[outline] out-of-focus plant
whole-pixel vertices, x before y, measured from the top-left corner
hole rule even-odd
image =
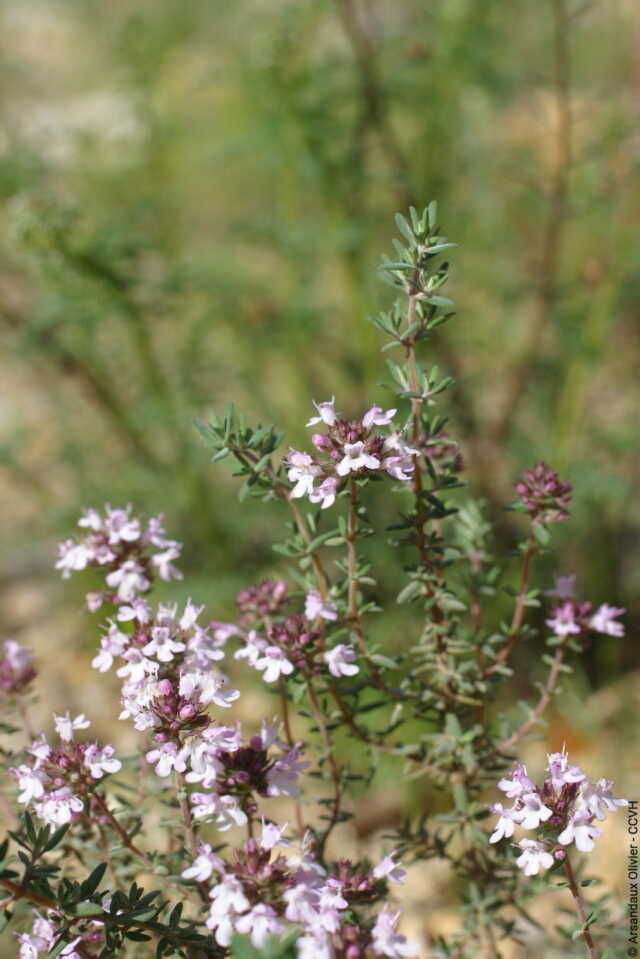
[[[569,889],[577,918],[558,929],[569,940],[581,939],[590,957],[615,954],[619,929],[616,904],[607,896],[585,898],[579,853],[589,853],[602,830],[596,823],[627,802],[614,797],[610,780],[593,781],[561,751],[548,755],[548,775],[539,787],[516,758],[519,744],[534,730],[588,643],[623,636],[622,609],[577,599],[574,576],[559,576],[544,600],[533,584],[535,562],[548,548],[551,532],[569,516],[573,488],[541,461],[515,484],[514,522],[525,528],[518,550],[520,586],[509,590],[483,505],[461,493],[460,456],[440,404],[451,380],[418,356],[455,313],[445,292],[452,244],[440,231],[434,202],[422,213],[396,219],[402,238],[380,271],[400,297],[373,320],[384,335],[394,409],[374,404],[356,415],[341,413],[335,398],[314,402],[309,445],[279,453],[283,435],[270,427],[252,427],[232,409],[199,428],[216,461],[230,460],[242,481],[239,494],[289,508],[288,536],[275,547],[290,565],[290,578],[246,587],[238,596],[236,621],[199,623],[204,606],[148,603],[157,579],[174,580],[181,544],[167,537],[160,517],[143,522],[129,507],[85,510],[79,537],[61,543],[57,565],[65,577],[89,569],[96,578],[86,596],[89,611],[108,611],[94,668],[122,679],[121,719],[132,721],[142,743],[132,758],[120,759],[113,748],[77,738],[90,722],[83,716],[55,715],[56,741],[35,735],[25,753],[6,754],[26,812],[5,842],[0,884],[7,892],[4,921],[13,923],[24,900],[38,908],[32,929],[17,933],[21,956],[122,956],[134,946],[161,955],[345,959],[392,959],[417,953],[400,932],[387,885],[405,879],[398,855],[408,864],[436,858],[447,861],[455,878],[462,918],[459,930],[421,955],[498,958],[502,944],[526,936],[530,898],[545,889]],[[421,780],[442,795],[442,812],[419,817],[408,814],[388,838],[392,851],[377,862],[336,856],[335,834],[351,819],[355,792],[370,784],[382,756],[406,775]],[[275,693],[280,719],[264,716],[252,731],[223,719],[241,694],[218,668],[230,647]],[[537,634],[529,613],[546,604],[542,679],[517,716],[511,694],[514,650]],[[31,658],[10,642],[0,670],[4,695],[28,721],[26,702],[34,671]],[[395,601],[382,603],[371,542],[389,535],[404,581]],[[405,638],[400,642],[386,621],[396,603],[408,607]],[[162,850],[147,833],[150,817],[159,815],[168,840]],[[271,798],[291,801],[290,827],[275,820]],[[395,521],[385,530],[375,503],[394,503]],[[513,805],[485,803],[496,783]],[[511,615],[501,620],[496,598],[507,594]],[[246,830],[223,847],[215,839],[230,830]],[[508,844],[517,827],[534,834]],[[492,812],[499,816],[490,835],[483,825]],[[565,949],[550,935],[547,950]]]
[[[10,1],[3,5],[3,90],[0,138],[0,190],[4,196],[0,312],[9,386],[0,457],[13,508],[6,541],[56,537],[83,502],[144,497],[154,512],[171,496],[190,574],[198,569],[191,557],[233,557],[227,576],[239,587],[243,562],[257,555],[270,576],[270,520],[257,529],[225,509],[198,468],[196,442],[184,426],[209,403],[223,407],[232,395],[254,418],[264,410],[300,442],[297,411],[310,388],[318,397],[337,391],[361,398],[375,368],[375,337],[353,323],[377,302],[371,269],[393,210],[435,192],[454,212],[453,227],[464,251],[456,279],[462,298],[475,309],[433,343],[440,368],[458,382],[451,410],[471,487],[486,499],[502,547],[514,534],[501,509],[517,462],[547,456],[575,482],[576,535],[557,546],[599,600],[616,595],[637,620],[636,428],[637,272],[633,234],[638,217],[634,47],[638,14],[634,5],[548,0],[540,4],[459,1],[451,4],[242,0],[221,10],[202,0],[177,6],[170,0],[111,4],[43,2],[28,8]],[[584,657],[594,683],[618,673],[620,651],[594,648]],[[46,545],[24,554],[24,576],[39,574]],[[195,503],[203,516],[195,530],[185,521]],[[95,466],[106,447],[113,474]]]

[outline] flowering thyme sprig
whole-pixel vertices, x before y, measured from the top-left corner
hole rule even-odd
[[[289,481],[294,484],[291,495],[294,499],[307,496],[312,504],[320,504],[323,510],[333,505],[340,485],[345,478],[351,475],[364,475],[386,473],[395,479],[405,482],[409,481],[414,468],[413,457],[419,453],[407,443],[401,433],[395,431],[381,432],[379,427],[388,426],[396,415],[396,409],[384,411],[378,406],[373,406],[359,419],[347,420],[337,413],[333,400],[315,404],[319,415],[310,419],[306,426],[314,426],[319,423],[326,425],[326,432],[312,434],[312,442],[318,453],[311,454],[290,448],[286,461]]]
[[[166,537],[161,516],[151,518],[145,526],[140,518],[132,515],[131,505],[121,510],[107,505],[103,515],[96,509],[87,509],[77,524],[87,531],[82,538],[65,540],[59,547],[59,557],[55,567],[62,570],[63,577],[67,578],[74,572],[95,566],[105,573],[105,588],[87,593],[87,606],[92,611],[98,610],[105,601],[118,605],[130,603],[150,589],[156,574],[165,580],[178,579],[183,576],[173,563],[181,554],[181,544]]]
[[[216,878],[209,895],[211,903],[206,924],[213,931],[218,945],[229,946],[234,932],[247,934],[257,949],[264,949],[270,937],[279,935],[294,927],[301,927],[302,933],[296,944],[298,959],[338,959],[378,959],[382,957],[396,958],[413,954],[405,938],[396,932],[397,918],[385,908],[375,918],[369,915],[372,906],[387,897],[387,882],[399,883],[404,880],[404,872],[394,860],[394,853],[386,857],[373,869],[362,868],[342,859],[330,873],[314,858],[312,837],[307,833],[299,849],[284,856],[276,853],[276,846],[292,846],[284,836],[285,828],[263,822],[259,840],[250,837],[238,851],[234,864],[225,863],[208,845],[201,846],[194,864],[183,872],[184,879],[207,881]]]
[[[74,731],[87,728],[90,724],[83,714],[71,719],[68,713],[64,716],[54,716],[55,727],[59,737],[58,745],[51,745],[43,734],[32,743],[28,751],[31,761],[8,771],[17,780],[20,791],[17,802],[33,809],[44,823],[57,827],[66,824],[83,815],[97,783],[105,776],[119,771],[122,763],[116,758],[114,746],[108,745],[101,748],[95,743],[84,744],[75,741]]]

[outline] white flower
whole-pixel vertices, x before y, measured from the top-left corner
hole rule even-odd
[[[142,566],[134,560],[126,560],[121,566],[106,575],[106,582],[109,587],[116,589],[118,599],[127,603],[131,603],[139,592],[145,592],[151,585]]]
[[[101,515],[95,508],[88,508],[84,510],[78,523],[80,527],[88,528],[94,532],[102,531],[104,529]]]
[[[401,456],[391,456],[384,459],[382,463],[383,467],[388,474],[399,481],[404,482],[411,480],[414,469],[414,463],[412,459]]]
[[[383,858],[378,865],[373,869],[373,874],[376,879],[385,878],[392,882],[401,884],[405,881],[406,873],[402,866],[395,862],[394,858],[398,853],[394,850],[391,854]]]
[[[149,677],[155,677],[159,669],[159,664],[150,659],[146,658],[139,649],[131,647],[124,652],[122,656],[126,663],[116,671],[116,675],[120,678],[127,678],[134,683],[140,683],[145,681]]]
[[[562,845],[568,845],[574,841],[576,846],[581,852],[589,852],[593,850],[595,846],[594,839],[603,834],[602,830],[589,821],[581,819],[572,819],[558,837],[558,842]]]
[[[291,449],[287,458],[289,466],[288,475],[289,481],[296,484],[290,494],[292,498],[299,498],[305,495],[310,495],[313,491],[313,487],[314,479],[322,473],[321,469],[314,461],[313,457],[309,454],[301,452]]]
[[[625,612],[625,608],[617,608],[605,603],[600,606],[589,622],[590,627],[596,631],[605,634],[613,636],[620,637],[624,635],[624,624],[615,621],[617,617],[621,615]]]
[[[518,867],[524,871],[525,875],[530,876],[537,875],[540,869],[545,870],[550,868],[554,863],[553,856],[548,852],[543,844],[537,841],[529,839],[523,839],[517,844],[523,853],[518,857],[517,862]]]
[[[64,716],[59,716],[54,713],[54,722],[55,728],[62,741],[69,742],[73,740],[73,730],[89,728],[90,723],[82,713],[72,720],[68,711]]]
[[[262,903],[258,903],[247,913],[238,918],[235,924],[235,928],[239,933],[250,935],[252,944],[258,949],[262,949],[270,937],[280,934],[285,928],[283,923],[277,919],[277,914],[272,906]]]
[[[377,952],[390,959],[401,959],[401,957],[412,955],[411,948],[405,937],[397,933],[397,927],[400,912],[393,914],[386,905],[379,915],[372,931],[372,938],[374,947]]]
[[[498,788],[504,792],[511,799],[516,799],[526,793],[535,791],[535,785],[529,778],[526,773],[526,767],[520,763],[516,763],[512,774],[512,778],[503,777],[498,783]]]
[[[69,578],[72,571],[77,571],[85,569],[89,563],[94,557],[94,549],[83,543],[77,543],[70,538],[58,546],[58,560],[55,565],[55,569],[61,569],[63,578]]]
[[[245,646],[235,652],[234,657],[236,659],[246,658],[248,663],[251,667],[255,668],[258,659],[262,657],[264,652],[267,647],[267,642],[252,629],[246,637]]]
[[[383,412],[382,408],[374,405],[363,415],[362,424],[365,429],[370,429],[374,424],[380,426],[387,425],[391,422],[397,411],[396,408]]]
[[[179,558],[181,553],[181,545],[170,540],[166,549],[152,556],[152,564],[157,567],[160,578],[165,581],[169,581],[173,579],[179,580],[183,578],[183,575],[178,568],[173,565],[173,561]]]
[[[115,756],[115,748],[111,745],[107,745],[101,750],[97,744],[90,744],[86,749],[83,760],[85,766],[89,768],[92,778],[99,779],[104,775],[118,772],[121,768],[121,762]]]
[[[67,824],[84,810],[84,804],[82,799],[73,795],[67,786],[45,795],[40,802],[35,803],[36,812],[45,823],[56,827]]]
[[[309,493],[309,501],[315,504],[321,503],[321,509],[326,509],[333,505],[336,497],[337,483],[336,479],[332,477],[328,477],[315,489]]]
[[[242,884],[238,878],[231,874],[226,874],[222,879],[210,892],[211,904],[209,916],[206,922],[207,927],[215,932],[215,938],[219,945],[226,946],[230,944],[236,916],[240,915],[250,908],[250,903],[244,892]]]
[[[497,803],[492,806],[492,812],[499,815],[499,819],[489,840],[490,843],[496,843],[504,838],[512,837],[514,830],[514,824],[519,821],[518,817],[518,813],[515,808],[505,809],[501,803]]]
[[[121,605],[118,610],[117,619],[122,622],[130,621],[134,619],[144,626],[149,623],[151,616],[151,608],[145,599],[141,597],[137,597],[129,604]]]
[[[549,772],[552,785],[555,791],[559,793],[565,784],[581,783],[587,779],[580,767],[569,765],[568,755],[564,749],[561,753],[548,754],[548,763],[547,768]]]
[[[204,604],[200,606],[195,606],[189,597],[187,601],[184,612],[179,622],[180,628],[183,630],[189,630],[195,625],[198,618],[204,609]]]
[[[391,453],[405,458],[420,455],[420,450],[411,447],[400,433],[391,433],[384,440],[383,450],[387,453]]]
[[[629,806],[627,799],[614,799],[611,789],[613,781],[602,778],[595,784],[588,781],[581,784],[580,791],[576,800],[576,806],[588,810],[589,814],[600,820],[605,820],[607,811],[614,811],[619,807]]]
[[[198,855],[194,861],[193,865],[182,872],[182,877],[186,879],[194,879],[200,882],[205,882],[209,880],[214,871],[219,872],[224,872],[224,862],[218,855],[214,853],[210,844],[201,844],[198,848]]]
[[[546,620],[546,624],[552,629],[557,636],[563,637],[570,634],[580,634],[581,628],[575,619],[576,611],[574,605],[570,600],[555,609],[552,617]]]
[[[522,806],[517,812],[517,820],[524,829],[537,829],[541,822],[547,821],[552,815],[552,810],[543,804],[539,796],[535,793],[530,793],[521,797]]]
[[[376,469],[380,467],[380,462],[378,458],[365,452],[364,446],[364,442],[360,441],[353,443],[345,443],[343,449],[344,455],[343,459],[339,462],[336,468],[338,475],[345,476],[350,472],[354,472],[364,468],[371,469]]]
[[[35,799],[41,798],[44,794],[43,782],[47,782],[48,778],[44,772],[23,764],[16,768],[9,769],[10,774],[17,779],[18,785],[21,791],[18,797],[18,802],[22,804],[29,804]]]
[[[172,635],[172,629],[168,626],[154,626],[151,631],[151,639],[142,649],[143,654],[147,656],[151,656],[155,655],[160,662],[167,663],[173,660],[175,653],[179,653],[185,650],[185,643],[175,640]]]
[[[293,664],[288,660],[281,649],[276,646],[267,646],[264,650],[262,656],[255,661],[255,668],[263,672],[263,677],[266,683],[276,682],[281,676],[289,675],[293,672],[294,668]]]
[[[234,701],[240,697],[240,691],[228,685],[228,680],[222,673],[212,670],[205,671],[201,670],[191,670],[180,674],[179,691],[182,696],[189,697],[196,693],[198,694],[198,701],[200,705],[205,706],[212,703],[223,708],[229,708]]]
[[[174,768],[177,772],[186,772],[186,762],[189,756],[189,749],[183,746],[179,751],[175,743],[163,743],[158,747],[150,751],[146,755],[146,760],[150,763],[155,763],[155,771],[158,776],[162,778],[168,777]]]
[[[240,807],[237,800],[234,796],[203,793],[192,793],[190,798],[193,808],[194,818],[213,819],[219,831],[224,831],[234,826],[244,826],[247,821],[247,816]]]
[[[332,400],[319,403],[312,401],[319,415],[310,419],[306,425],[307,427],[315,425],[321,422],[329,426],[333,426],[336,422],[337,416],[335,409],[335,396],[330,399]]]
[[[285,823],[281,828],[274,823],[266,823],[263,818],[261,836],[259,843],[261,848],[265,850],[271,850],[277,845],[290,845],[290,841],[283,839],[283,835],[286,830],[288,823]]]
[[[305,615],[308,620],[312,621],[319,617],[328,621],[333,621],[337,619],[337,608],[334,603],[327,601],[323,601],[318,592],[313,591],[306,595],[305,606]]]
[[[310,765],[307,761],[300,761],[300,751],[298,747],[293,747],[267,771],[268,795],[273,796],[284,794],[293,797],[297,796],[299,792],[297,781],[299,774]]]
[[[131,510],[130,504],[126,509],[113,509],[107,508],[107,513],[105,523],[105,528],[109,536],[109,544],[116,545],[122,542],[133,542],[139,539],[140,535],[140,522],[138,518],[130,516]]]
[[[332,649],[325,652],[323,657],[328,666],[330,673],[337,678],[356,675],[359,671],[359,667],[355,664],[357,657],[352,645],[339,644]]]
[[[300,937],[296,942],[297,959],[333,959],[335,954],[329,938],[322,930],[315,930]]]
[[[113,665],[114,657],[123,655],[128,646],[130,641],[128,636],[124,633],[118,630],[117,626],[111,622],[108,631],[107,635],[101,638],[101,648],[98,654],[91,660],[91,666],[101,672],[107,672]]]

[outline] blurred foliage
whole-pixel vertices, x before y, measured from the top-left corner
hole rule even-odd
[[[521,469],[544,457],[575,484],[573,519],[562,528],[562,569],[576,567],[588,598],[628,606],[630,634],[640,621],[640,511],[634,491],[640,465],[637,425],[640,273],[635,246],[639,215],[640,13],[635,2],[449,0],[445,3],[320,0],[237,0],[236,4],[164,0],[29,0],[6,0],[0,11],[0,190],[4,202],[0,216],[0,341],[3,347],[0,458],[4,509],[2,579],[51,575],[53,544],[85,504],[132,502],[149,513],[165,509],[170,533],[186,540],[190,580],[223,616],[237,588],[277,565],[269,544],[281,513],[235,505],[235,486],[223,472],[210,467],[191,421],[232,400],[254,420],[274,422],[299,442],[311,403],[333,395],[356,412],[385,397],[377,333],[364,319],[390,298],[374,271],[397,209],[437,197],[450,233],[460,241],[451,286],[461,314],[434,346],[442,369],[456,378],[450,431],[461,440],[471,490],[487,499],[506,543],[516,539],[509,515],[500,512]],[[609,677],[625,665],[602,643],[591,660],[592,681]]]

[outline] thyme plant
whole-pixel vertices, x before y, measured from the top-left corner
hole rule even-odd
[[[452,244],[439,230],[435,202],[422,213],[396,217],[401,237],[380,273],[399,293],[395,304],[372,320],[387,341],[390,403],[355,412],[333,398],[316,402],[307,449],[282,449],[283,435],[271,427],[251,427],[233,410],[198,426],[215,462],[230,461],[241,481],[240,500],[253,497],[288,510],[286,537],[274,547],[288,569],[286,577],[249,585],[238,594],[236,620],[224,623],[190,599],[182,609],[162,602],[161,583],[179,577],[180,544],[166,534],[161,516],[144,521],[129,507],[85,510],[77,537],[61,543],[57,565],[64,577],[92,569],[86,606],[104,621],[93,667],[122,681],[119,719],[134,724],[139,746],[131,757],[87,738],[88,719],[56,711],[53,736],[31,731],[28,706],[37,672],[32,654],[9,639],[0,671],[7,734],[27,734],[28,744],[2,750],[7,770],[6,815],[16,819],[1,848],[0,885],[4,891],[3,918],[21,959],[128,955],[353,959],[411,956],[499,957],[507,941],[522,942],[535,923],[528,902],[543,889],[568,889],[576,912],[558,931],[593,956],[616,954],[615,903],[584,891],[580,874],[607,815],[622,805],[608,780],[592,781],[562,750],[549,754],[545,781],[538,787],[519,758],[520,744],[536,730],[574,659],[596,636],[622,637],[621,610],[605,604],[596,609],[576,595],[575,577],[562,574],[542,592],[534,583],[536,557],[548,548],[553,527],[569,517],[572,487],[543,462],[532,466],[514,486],[524,534],[514,553],[521,570],[516,590],[507,585],[513,558],[495,558],[484,503],[470,500],[460,479],[462,454],[448,431],[441,400],[452,381],[418,357],[422,349],[455,314],[445,293]],[[384,838],[385,848],[375,859],[340,856],[339,836],[349,830],[356,799],[371,784],[381,760],[439,798],[433,816],[407,814]],[[462,916],[457,932],[432,944],[407,941],[392,892],[411,864],[435,858],[448,861]],[[408,606],[405,636],[389,635],[385,625],[385,570],[373,568],[368,540],[391,536],[404,582],[394,602]],[[541,664],[548,674],[532,686],[530,702],[515,707],[512,695],[515,656],[543,627],[547,648]],[[274,696],[270,712],[241,725],[233,711],[251,672]],[[397,514],[390,526],[369,509],[371,484],[383,485]],[[512,804],[495,802],[498,787]],[[234,682],[222,670],[226,658]]]

